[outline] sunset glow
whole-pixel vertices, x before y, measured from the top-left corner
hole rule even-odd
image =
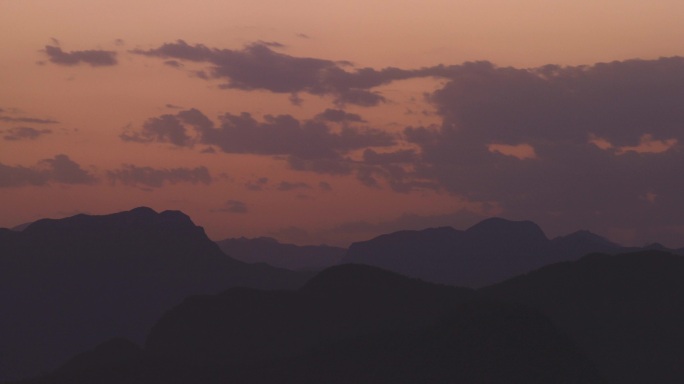
[[[684,153],[684,34],[684,1],[448,1],[262,1],[0,0],[0,227],[12,227],[44,217],[59,218],[79,213],[102,214],[143,206],[185,212],[213,238],[272,236],[284,242],[343,245],[395,230],[449,225],[461,229],[489,216],[534,220],[552,237],[585,228],[627,245],[656,241],[675,247],[684,247],[684,180],[681,176]]]

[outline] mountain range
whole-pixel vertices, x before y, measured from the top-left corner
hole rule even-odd
[[[130,211],[100,216],[79,215],[59,220],[39,220],[19,230],[0,229],[0,369],[0,381],[29,377],[21,383],[193,383],[197,382],[288,383],[675,383],[684,382],[684,334],[680,328],[684,317],[684,258],[657,245],[639,249],[625,248],[585,231],[549,240],[535,223],[488,219],[462,232],[449,227],[397,232],[352,245],[340,263],[314,274],[275,268],[263,263],[249,264],[230,257],[181,211],[158,212],[142,207]],[[280,258],[306,259],[300,255],[328,248],[287,246],[266,238],[254,243],[243,238],[244,253],[264,245]],[[340,257],[336,248],[328,260]],[[357,258],[364,263],[345,263]]]
[[[473,287],[489,285],[552,263],[577,259],[589,253],[597,252],[611,254],[633,252],[645,248],[623,247],[589,231],[578,231],[566,236],[548,239],[538,225],[530,221],[512,221],[500,218],[489,218],[465,230],[459,230],[449,227],[433,228],[415,231],[402,231],[380,236],[367,241],[352,243],[341,263],[362,263],[376,266],[405,275],[439,283]],[[673,250],[649,246],[675,253],[684,254],[684,249]]]
[[[220,292],[232,286],[267,288],[293,288],[301,285],[310,276],[268,266],[247,264],[233,259],[223,253],[189,217],[178,211],[157,212],[145,207],[115,214],[99,216],[80,215],[58,220],[46,219],[33,222],[21,231],[0,230],[0,341],[0,378],[22,377],[55,367],[76,353],[87,349],[107,338],[118,336],[141,342],[152,325],[167,309],[179,303],[189,295]]]

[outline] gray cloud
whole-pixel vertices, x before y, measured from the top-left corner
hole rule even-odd
[[[633,60],[576,67],[547,66],[530,69],[500,68],[485,62],[467,63],[452,73],[452,79],[429,97],[442,119],[442,125],[435,127],[410,127],[404,131],[405,140],[421,148],[412,170],[405,174],[377,173],[373,176],[403,182],[414,180],[432,181],[434,186],[475,201],[496,203],[511,217],[536,220],[551,232],[560,233],[592,225],[594,230],[605,233],[616,228],[637,228],[642,239],[652,227],[684,226],[684,217],[675,213],[684,210],[684,180],[681,176],[681,166],[684,162],[684,58],[663,58],[656,60]],[[389,157],[367,151],[364,159],[370,163],[384,163]]]
[[[49,61],[55,64],[71,66],[83,63],[93,66],[112,66],[117,64],[116,52],[112,51],[98,50],[88,50],[65,52],[58,46],[54,46],[46,45],[44,51],[49,56]]]
[[[140,185],[148,187],[158,188],[166,184],[188,183],[195,184],[210,184],[213,180],[207,168],[202,166],[194,168],[186,168],[182,167],[169,169],[165,168],[158,169],[144,166],[142,167],[128,164],[119,169],[107,171],[107,176],[111,181],[115,183],[119,182],[125,185],[134,186]]]
[[[49,119],[45,119],[26,117],[16,117],[4,116],[0,116],[0,121],[3,121],[13,123],[23,123],[46,124],[56,124],[60,122],[55,120]]]
[[[277,52],[272,49],[282,47],[277,43],[259,42],[247,45],[240,50],[210,48],[202,44],[190,45],[181,39],[173,43],[166,43],[157,48],[148,50],[133,50],[132,53],[154,57],[206,63],[212,66],[206,78],[223,79],[229,80],[222,87],[228,89],[253,90],[266,90],[277,93],[284,93],[295,95],[301,91],[316,95],[332,95],[338,104],[343,105],[348,103],[364,106],[375,106],[385,101],[385,97],[369,89],[397,80],[408,79],[414,77],[440,75],[445,74],[445,67],[423,70],[404,70],[396,68],[387,68],[379,71],[371,68],[363,68],[350,72],[343,69],[350,63],[304,57],[296,57]],[[294,97],[294,103],[301,99]]]
[[[81,166],[70,159],[67,155],[60,154],[52,158],[39,161],[36,165],[31,167],[17,166],[11,166],[0,163],[0,187],[42,186],[54,183],[65,184],[94,184],[97,180],[94,175],[81,168]]]
[[[38,129],[27,127],[19,126],[21,127],[14,127],[4,131],[4,136],[2,137],[6,140],[15,141],[28,139],[29,140],[33,140],[38,138],[43,135],[52,133],[52,130],[48,129]]]
[[[264,189],[268,183],[269,179],[265,177],[261,177],[257,179],[249,181],[245,183],[245,187],[249,190],[254,191],[260,191]]]
[[[313,120],[301,121],[289,115],[265,115],[262,121],[258,121],[248,113],[237,115],[228,113],[219,117],[220,122],[218,126],[197,109],[188,109],[173,115],[167,114],[149,119],[145,122],[140,130],[124,132],[120,137],[124,141],[147,143],[156,142],[169,143],[181,147],[191,147],[199,143],[219,147],[224,153],[245,153],[276,156],[283,155],[304,161],[311,160],[336,160],[349,151],[370,147],[392,146],[396,139],[388,133],[375,129],[344,126],[337,130],[321,121]]]
[[[248,212],[247,206],[244,202],[236,200],[229,200],[225,202],[223,207],[211,210],[211,212],[221,212],[225,213],[244,214]]]
[[[365,122],[359,114],[349,113],[345,111],[336,109],[326,109],[325,111],[317,115],[316,118],[321,120],[340,123],[343,122]]]

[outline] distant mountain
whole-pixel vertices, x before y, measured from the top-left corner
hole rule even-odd
[[[243,238],[231,238],[216,242],[225,253],[238,260],[249,263],[255,263],[262,262],[277,267],[293,270],[320,270],[338,264],[346,252],[345,248],[320,245],[299,246],[292,244],[283,244],[272,238],[264,237],[251,239]]]
[[[530,221],[511,221],[499,218],[489,218],[464,231],[449,227],[433,228],[417,231],[402,231],[380,236],[370,240],[352,243],[343,259],[342,263],[359,263],[376,266],[409,276],[440,283],[472,287],[481,287],[557,262],[577,259],[589,253],[598,252],[613,254],[641,249],[623,247],[588,231],[580,231],[550,240],[536,224]]]
[[[346,265],[324,270],[297,291],[264,291],[236,287],[218,295],[194,296],[172,309],[155,325],[148,337],[142,361],[136,359],[138,355],[133,348],[104,348],[105,352],[94,351],[84,355],[81,373],[57,371],[41,379],[26,383],[39,384],[98,382],[98,372],[104,383],[224,383],[272,384],[357,383],[363,384],[464,383],[601,383],[596,369],[547,318],[522,306],[481,299],[471,290],[426,283],[368,266]],[[112,371],[113,364],[99,358],[109,353],[120,361],[127,357],[130,363]],[[97,365],[104,367],[99,372],[88,368]]]
[[[220,292],[232,286],[246,286],[262,288],[280,288],[297,287],[305,281],[306,276],[262,265],[248,265],[226,256],[189,217],[178,211],[155,212],[151,209],[142,207],[130,211],[100,216],[79,215],[59,220],[46,219],[33,222],[21,231],[0,230],[0,361],[0,379],[27,376],[57,366],[76,353],[87,349],[106,339],[119,336],[142,342],[148,330],[164,311],[193,294]]]
[[[618,255],[592,254],[573,262],[555,264],[480,290],[484,294],[500,299],[527,305],[544,313],[557,325],[574,339],[577,344],[596,364],[602,375],[612,383],[630,384],[643,383],[684,383],[684,304],[684,257],[657,251],[645,251]]]

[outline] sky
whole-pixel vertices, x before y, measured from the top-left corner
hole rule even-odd
[[[658,242],[671,247],[684,247],[684,30],[681,26],[684,3],[678,0],[554,0],[421,0],[271,1],[167,0],[0,0],[0,227],[12,227],[43,218],[60,218],[80,213],[105,214],[143,206],[184,211],[213,238],[270,236],[287,243],[344,245],[393,231],[449,225],[462,230],[490,216],[537,222],[550,238],[585,228],[627,246]]]

